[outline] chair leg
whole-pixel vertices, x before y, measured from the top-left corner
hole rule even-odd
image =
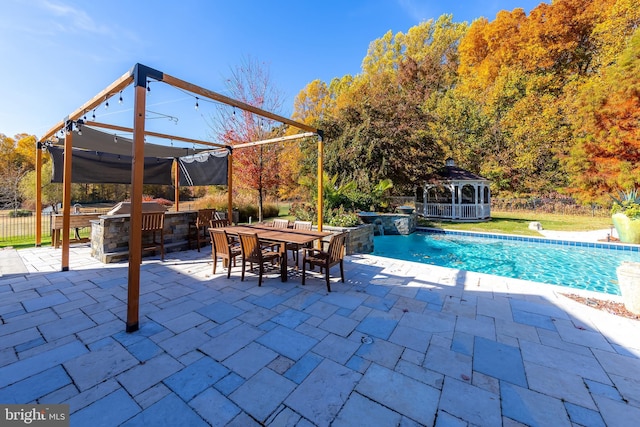
[[[242,270],[241,277],[241,281],[244,281],[245,273],[246,263],[244,259],[243,258],[242,265]]]
[[[217,256],[214,255],[213,258],[213,274],[217,273],[216,272],[217,260]]]
[[[261,287],[263,272],[263,265],[261,262],[259,265],[259,284],[258,282],[259,287]]]
[[[343,262],[341,259],[340,264],[341,280],[343,284],[345,282],[344,277],[344,273]]]
[[[231,264],[230,260],[231,259],[227,260],[227,279],[229,279],[230,278]]]
[[[325,269],[325,276],[327,288],[328,292],[331,292],[330,283],[329,271],[329,267],[327,266]]]

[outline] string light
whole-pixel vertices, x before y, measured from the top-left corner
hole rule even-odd
[[[117,134],[114,134],[114,143],[118,143],[118,141]]]
[[[146,86],[147,92],[150,92],[151,91],[150,86],[150,82],[151,81],[147,80],[147,88]]]
[[[92,114],[92,118],[94,122],[96,118],[95,112],[96,110],[94,109]]]
[[[108,97],[107,99],[105,96],[105,109],[108,109],[109,107]]]
[[[119,96],[119,104],[122,104],[123,102],[122,91],[120,91]]]
[[[199,104],[198,102],[199,98],[197,97],[195,97],[195,110],[198,110],[199,108]]]

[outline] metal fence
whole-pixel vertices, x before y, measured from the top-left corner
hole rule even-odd
[[[17,241],[22,241],[33,238],[35,243],[36,226],[37,216],[33,214],[26,216],[12,216],[6,212],[0,215],[0,246],[6,246]],[[51,213],[43,213],[41,218],[42,230],[42,236],[51,237]]]
[[[13,216],[7,211],[0,212],[0,247],[10,246],[17,242],[24,243],[32,239],[35,245],[36,224],[37,218],[34,212],[27,216]],[[43,212],[41,218],[42,240],[50,240],[51,236],[51,218],[52,212]],[[104,213],[110,209],[98,208],[94,209],[89,208],[80,210],[80,212],[87,213],[91,212]]]

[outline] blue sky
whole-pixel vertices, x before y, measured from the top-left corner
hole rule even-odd
[[[470,22],[482,15],[492,21],[498,11],[522,7],[527,13],[542,0],[325,0],[318,1],[216,0],[145,1],[138,0],[2,0],[0,7],[0,132],[10,136],[24,132],[40,137],[55,124],[126,72],[137,62],[195,84],[224,93],[224,80],[243,59],[249,57],[265,63],[276,88],[285,97],[281,115],[291,115],[294,97],[308,83],[315,79],[327,81],[348,74],[358,74],[369,43],[388,32],[404,32],[423,21],[450,12],[456,22]],[[177,117],[179,124],[159,118],[148,125],[149,129],[200,139],[211,139],[206,117],[213,112],[213,105],[201,102],[196,112],[192,96],[153,87],[147,102],[148,109]],[[124,92],[122,105],[112,98],[108,111],[101,107],[96,112],[96,120],[131,126],[132,96]]]

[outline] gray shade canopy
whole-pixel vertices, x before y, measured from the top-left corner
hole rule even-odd
[[[81,133],[74,131],[72,139],[72,144],[74,148],[78,148],[96,152],[115,154],[119,155],[132,156],[133,140],[118,135],[116,140],[116,134],[104,132],[86,126],[82,126]],[[205,151],[210,151],[212,148],[203,149],[199,149],[167,146],[149,143],[145,143],[144,148],[144,157],[169,158],[176,158],[186,156]],[[60,138],[53,146],[64,146],[64,138]]]

